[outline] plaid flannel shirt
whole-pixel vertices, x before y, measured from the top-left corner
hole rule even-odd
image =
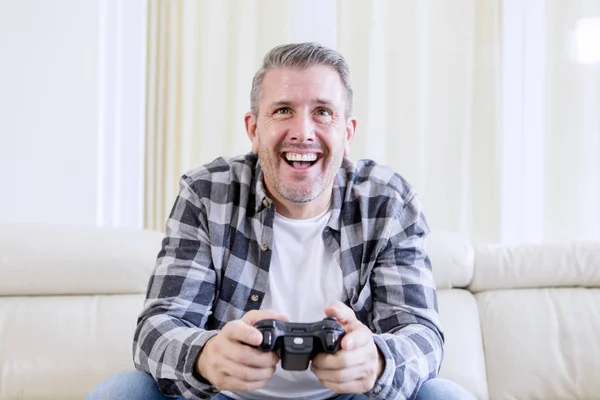
[[[195,372],[195,362],[204,344],[229,321],[241,318],[247,311],[259,309],[268,285],[275,206],[266,194],[261,166],[255,154],[227,159],[220,158],[183,176],[180,183],[180,191],[166,223],[166,232],[148,288],[147,295],[135,332],[133,347],[135,368],[151,373],[164,394],[187,398],[210,398],[217,390]],[[385,370],[367,395],[385,400],[413,398],[423,382],[437,376],[442,359],[444,338],[439,321],[436,290],[429,259],[425,251],[425,238],[429,230],[414,191],[398,174],[370,160],[361,160],[355,164],[345,158],[333,184],[332,215],[323,233],[323,239],[338,261],[343,272],[344,302],[352,308],[361,322],[372,330],[375,343],[385,358]]]

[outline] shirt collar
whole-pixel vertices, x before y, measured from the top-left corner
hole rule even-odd
[[[332,230],[340,231],[342,224],[342,214],[344,210],[344,202],[348,192],[348,182],[352,179],[354,172],[354,163],[348,158],[344,156],[341,166],[334,179],[332,191],[332,214],[328,225]]]
[[[266,192],[264,181],[264,173],[261,167],[260,161],[256,155],[254,155],[256,158],[256,163],[254,169],[252,186],[254,189],[255,198],[254,205],[255,206],[254,211],[259,212],[265,208],[269,208],[272,203],[272,201],[268,196]]]

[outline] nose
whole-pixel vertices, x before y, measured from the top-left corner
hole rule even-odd
[[[291,122],[292,122],[289,132],[289,138],[292,142],[299,143],[306,143],[304,142],[312,143],[315,138],[315,128],[310,116],[300,115],[296,115]]]

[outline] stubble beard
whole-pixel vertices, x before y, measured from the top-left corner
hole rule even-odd
[[[262,167],[265,177],[272,185],[277,194],[287,200],[294,203],[307,203],[319,197],[331,184],[335,178],[337,172],[341,166],[342,160],[342,156],[337,156],[327,159],[324,155],[324,158],[318,162],[327,163],[324,168],[326,173],[318,176],[316,180],[312,181],[307,180],[295,182],[284,181],[281,177],[279,169],[279,163],[286,162],[278,157],[279,151],[276,149],[275,153],[260,145],[258,156],[261,161]]]

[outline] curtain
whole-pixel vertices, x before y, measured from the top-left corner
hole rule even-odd
[[[162,230],[176,196],[181,175],[191,169],[221,156],[230,156],[247,153],[250,149],[250,143],[245,134],[243,116],[249,108],[249,96],[252,78],[266,52],[278,44],[292,40],[290,23],[293,7],[289,1],[269,0],[252,1],[237,0],[200,1],[196,0],[150,0],[148,4],[148,20],[146,141],[144,219],[145,228]]]
[[[352,69],[358,127],[352,156],[371,158],[391,166],[417,188],[430,226],[455,231],[487,241],[496,241],[499,228],[499,199],[497,190],[499,178],[497,147],[500,45],[500,7],[497,1],[454,0],[450,2],[420,1],[338,2],[338,50],[345,54]]]
[[[600,237],[600,192],[598,178],[598,65],[580,65],[566,59],[564,44],[571,25],[582,15],[600,14],[590,5],[597,0],[536,1],[544,6],[538,12],[544,22],[541,84],[543,96],[527,96],[527,71],[520,71],[519,90],[507,91],[506,33],[527,35],[527,29],[513,30],[502,1],[455,0],[451,2],[400,0],[346,1],[324,0],[222,0],[218,1],[176,0],[170,1],[150,0],[148,10],[148,52],[146,136],[145,226],[161,230],[176,195],[179,176],[186,171],[221,156],[243,154],[250,150],[242,119],[249,106],[250,83],[265,53],[276,44],[313,40],[335,48],[345,56],[350,66],[358,127],[350,158],[372,158],[393,168],[417,189],[431,228],[460,232],[478,242],[545,241],[554,239]],[[531,104],[539,111],[534,139],[524,122]],[[507,105],[520,105],[520,119],[516,122],[505,109]],[[525,37],[516,37],[522,42],[532,42]]]

